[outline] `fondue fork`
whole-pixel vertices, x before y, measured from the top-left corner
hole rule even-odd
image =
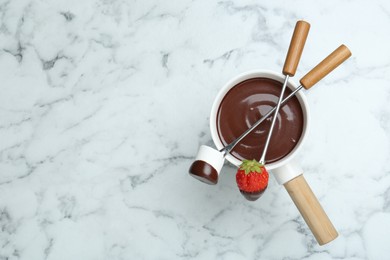
[[[315,67],[311,70],[303,77],[300,80],[301,85],[293,91],[285,98],[281,102],[281,106],[288,102],[296,93],[304,88],[307,90],[309,89],[341,64],[351,56],[351,52],[349,50],[346,46],[342,44]],[[218,151],[225,154],[223,155],[225,156],[231,152],[236,145],[250,133],[266,119],[273,114],[277,107],[273,107],[269,112],[257,121],[248,129],[237,138],[223,148]]]
[[[283,74],[285,75],[285,79],[282,88],[272,120],[263,151],[259,162],[264,165],[265,163],[265,158],[268,148],[270,140],[272,136],[273,130],[277,117],[288,81],[290,76],[294,76],[296,72],[297,67],[302,54],[303,50],[308,34],[310,28],[310,24],[304,21],[298,21],[296,24],[288,51],[283,69]]]

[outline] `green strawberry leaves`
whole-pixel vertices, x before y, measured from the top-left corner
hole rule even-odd
[[[263,165],[254,159],[252,160],[243,160],[242,163],[239,168],[245,171],[245,174],[249,174],[251,172],[255,172],[260,173],[263,171],[261,170],[264,166]]]

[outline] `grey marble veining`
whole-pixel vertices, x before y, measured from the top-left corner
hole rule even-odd
[[[0,2],[0,234],[0,259],[317,259],[389,259],[390,229],[390,69],[390,4],[386,1],[328,1],[324,2],[294,1],[137,1],[89,0],[83,1],[5,0]],[[295,23],[298,19],[306,19],[312,26],[296,76],[295,82],[343,42],[351,49],[353,56],[314,88],[306,92],[312,116],[310,133],[298,158],[305,172],[305,176],[341,235],[333,243],[319,247],[284,189],[271,176],[268,190],[260,200],[254,203],[248,202],[238,193],[234,177],[236,168],[226,162],[217,186],[207,186],[190,177],[187,172],[200,144],[212,145],[208,122],[212,102],[223,84],[239,73],[253,69],[281,70]]]

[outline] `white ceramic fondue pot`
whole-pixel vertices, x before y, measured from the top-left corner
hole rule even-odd
[[[271,163],[266,164],[266,168],[272,172],[278,183],[284,185],[293,201],[318,242],[321,246],[335,239],[339,235],[303,176],[303,170],[292,160],[302,147],[303,142],[307,136],[310,119],[308,104],[303,93],[297,91],[296,96],[302,109],[304,118],[303,131],[299,140],[291,152],[281,159]],[[225,158],[231,163],[238,167],[242,162],[230,154],[224,154],[222,151],[224,147],[218,135],[216,123],[218,109],[224,97],[230,89],[239,83],[252,78],[263,77],[283,82],[284,77],[282,74],[264,70],[257,70],[244,73],[234,78],[224,85],[218,94],[213,104],[210,117],[210,126],[212,139],[217,149],[202,145],[199,150],[194,162],[189,171],[191,175],[208,184],[216,184]],[[302,88],[309,89],[352,55],[346,45],[342,45],[333,52],[303,77],[299,80],[301,84],[298,88]],[[298,89],[295,83],[289,80],[287,86],[292,90]]]

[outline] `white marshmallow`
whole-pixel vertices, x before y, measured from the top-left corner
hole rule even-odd
[[[195,160],[198,160],[203,161],[209,164],[217,171],[218,175],[219,175],[224,163],[224,158],[223,153],[217,150],[205,145],[201,145],[198,152],[196,157]]]

